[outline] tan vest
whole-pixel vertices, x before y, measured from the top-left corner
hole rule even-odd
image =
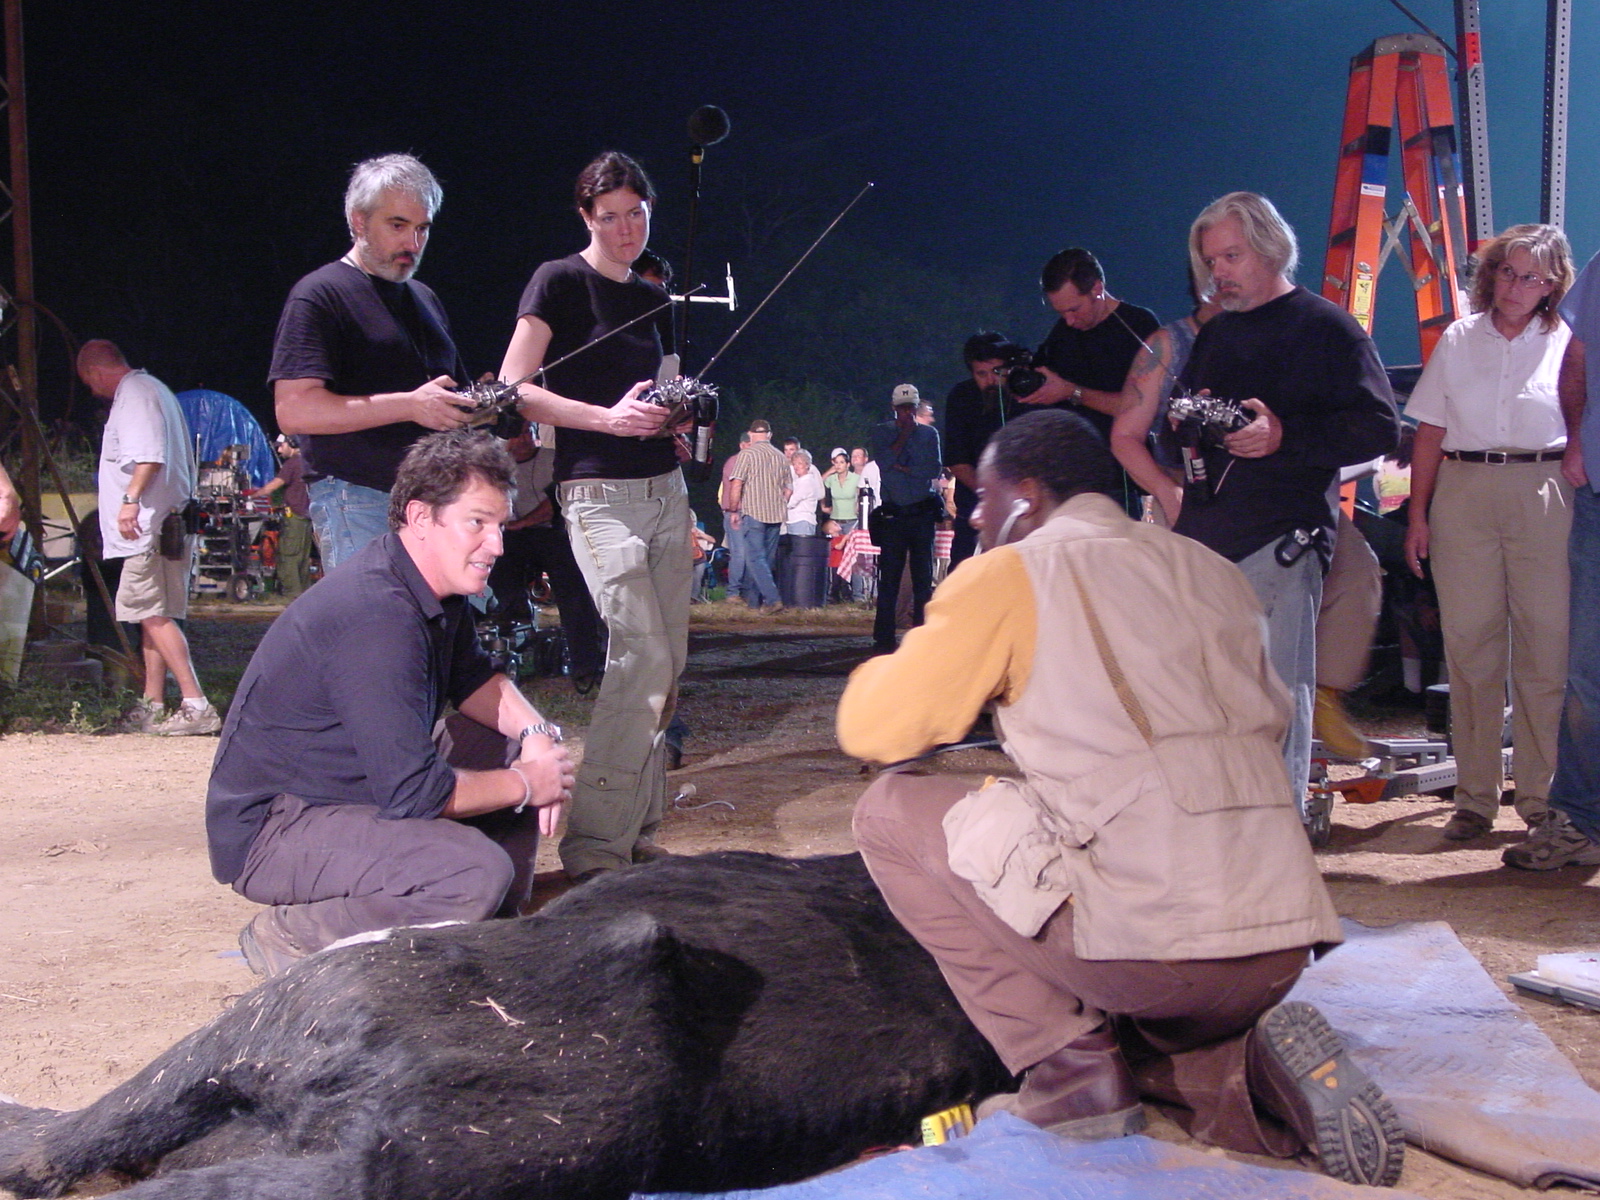
[[[1031,937],[1069,896],[1074,906],[1075,950],[1085,959],[1183,960],[1227,958],[1341,939],[1337,918],[1315,864],[1284,770],[1280,749],[1288,711],[1287,695],[1262,650],[1262,616],[1254,592],[1235,566],[1193,540],[1127,519],[1110,499],[1096,495],[1069,499],[1044,526],[1016,545],[1028,573],[1038,614],[1035,655],[1025,693],[999,713],[1006,750],[1025,773],[1025,782],[1001,781],[958,802],[945,819],[951,865],[1010,926]]]

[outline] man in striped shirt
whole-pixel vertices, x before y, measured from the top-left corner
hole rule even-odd
[[[755,590],[746,594],[749,607],[775,614],[783,609],[772,570],[781,525],[785,519],[793,474],[782,452],[771,444],[771,423],[757,418],[750,427],[750,443],[740,455],[729,481],[726,503],[731,527],[744,544],[747,586]]]

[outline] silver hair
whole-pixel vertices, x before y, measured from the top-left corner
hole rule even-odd
[[[1189,254],[1199,293],[1203,297],[1211,294],[1211,273],[1202,260],[1200,245],[1202,236],[1213,227],[1230,217],[1238,218],[1249,245],[1272,266],[1275,272],[1292,281],[1298,264],[1298,247],[1294,232],[1269,199],[1256,193],[1236,191],[1215,200],[1202,211],[1192,224],[1189,236]]]
[[[430,221],[442,204],[442,188],[430,169],[413,155],[400,153],[380,156],[362,161],[353,168],[344,198],[346,217],[352,236],[356,235],[352,221],[355,214],[370,215],[378,206],[383,192],[391,190],[407,194],[425,207]]]
[[[802,448],[797,448],[794,458],[798,460],[803,460],[809,467],[813,462],[813,457],[810,452]]]

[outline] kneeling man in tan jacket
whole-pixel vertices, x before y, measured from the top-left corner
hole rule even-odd
[[[985,552],[951,573],[897,653],[868,661],[853,674],[838,710],[839,741],[849,754],[887,764],[960,739],[983,707],[993,702],[1004,748],[1022,775],[977,786],[956,776],[885,773],[861,798],[855,816],[856,841],[893,912],[935,957],[968,1015],[1022,1081],[1020,1092],[988,1100],[979,1115],[1002,1108],[1072,1139],[1122,1136],[1143,1127],[1142,1096],[1167,1106],[1199,1140],[1237,1151],[1288,1157],[1310,1148],[1330,1175],[1361,1184],[1392,1184],[1400,1174],[1403,1140],[1393,1109],[1312,1005],[1283,1001],[1314,950],[1340,941],[1340,926],[1308,845],[1280,753],[1289,701],[1263,649],[1260,605],[1239,568],[1193,540],[1127,518],[1113,496],[1120,485],[1113,458],[1088,424],[1072,413],[1042,410],[1011,422],[992,438],[978,466],[981,503],[973,518]]]

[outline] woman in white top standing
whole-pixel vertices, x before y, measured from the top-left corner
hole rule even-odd
[[[1501,802],[1503,710],[1509,661],[1517,813],[1532,827],[1544,818],[1553,771],[1566,672],[1568,615],[1567,541],[1571,523],[1571,492],[1558,469],[1567,438],[1557,398],[1557,372],[1571,334],[1556,309],[1575,277],[1567,238],[1551,225],[1517,225],[1481,247],[1472,292],[1473,314],[1446,329],[1406,407],[1407,415],[1417,420],[1406,553],[1409,567],[1420,576],[1424,557],[1430,560],[1438,594],[1451,697],[1451,741],[1457,766],[1456,811],[1442,832],[1448,840],[1467,841],[1489,833]]]
[[[797,449],[790,462],[795,476],[788,499],[785,531],[792,535],[813,536],[817,531],[817,509],[825,494],[821,477],[813,468],[811,453],[803,449]]]

